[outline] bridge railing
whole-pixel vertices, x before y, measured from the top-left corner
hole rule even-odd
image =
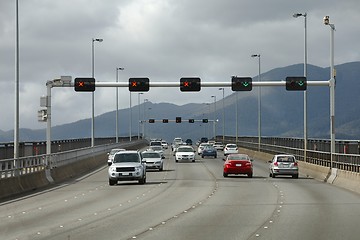
[[[313,150],[307,150],[307,156],[304,160],[304,149],[300,147],[293,147],[277,145],[261,143],[260,146],[260,151],[272,154],[291,154],[295,155],[298,160],[322,166],[329,167],[331,166],[331,156],[330,152],[321,151]],[[342,170],[354,172],[360,172],[360,155],[356,154],[334,153],[333,168],[337,168]],[[243,140],[238,141],[238,146],[245,148],[254,150],[258,151],[258,143],[256,138],[254,138],[249,141],[249,139]],[[225,140],[228,142],[235,142],[233,137],[230,137]]]
[[[0,179],[5,178],[10,178],[45,170],[46,169],[50,169],[73,163],[80,160],[87,158],[90,156],[94,156],[109,152],[113,148],[129,148],[146,140],[138,140],[129,142],[106,144],[92,147],[88,147],[56,153],[48,155],[44,154],[40,155],[26,157],[22,157],[17,159],[6,159],[0,160]]]

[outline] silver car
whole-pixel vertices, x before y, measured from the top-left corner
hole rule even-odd
[[[108,166],[110,166],[112,164],[114,156],[117,152],[121,151],[125,151],[125,149],[121,149],[117,148],[116,149],[112,149],[108,154],[108,159],[107,163],[108,161]]]
[[[130,151],[122,151],[118,152],[114,155],[113,164],[109,167],[108,171],[109,181],[109,185],[115,185],[119,181],[128,181],[137,180],[141,184],[146,184],[146,166],[145,161],[143,161],[140,153],[135,150]]]
[[[159,153],[152,150],[148,150],[141,153],[143,160],[146,164],[146,169],[158,169],[159,171],[163,171],[163,159]]]
[[[269,161],[269,176],[274,178],[278,175],[290,175],[294,178],[298,178],[299,172],[298,164],[295,158],[296,157],[292,155],[288,155],[283,154],[279,155],[275,155],[271,161]]]

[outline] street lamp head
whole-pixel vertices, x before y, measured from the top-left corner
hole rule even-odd
[[[295,18],[297,18],[301,16],[306,17],[307,15],[307,13],[301,14],[303,13],[294,13],[293,16]]]
[[[219,90],[224,90],[224,88],[219,88]]]
[[[93,37],[93,42],[97,41],[98,42],[102,42],[104,40],[100,38],[96,38],[94,39]]]
[[[115,68],[118,70],[124,70],[124,68],[120,67]]]
[[[329,25],[330,24],[329,20],[329,16],[325,16],[323,19],[323,23],[326,25]]]
[[[252,57],[260,57],[260,54],[254,54],[252,55],[250,56]]]

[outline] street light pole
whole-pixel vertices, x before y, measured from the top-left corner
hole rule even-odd
[[[214,116],[213,129],[214,139],[216,142],[216,96],[214,95],[210,97],[214,98]]]
[[[235,93],[236,97],[236,107],[235,111],[236,119],[236,146],[238,143],[238,91]]]
[[[225,112],[224,97],[224,89],[226,88],[219,88],[219,90],[222,90],[222,94],[223,96],[222,100],[223,108],[222,106],[223,110],[223,120],[222,118],[223,122],[223,132],[222,141],[224,145],[225,143]]]
[[[118,127],[118,113],[119,109],[118,104],[118,87],[116,87],[116,143],[118,143],[119,128]],[[118,71],[120,70],[124,70],[124,68],[118,67],[116,69],[116,82],[118,82]]]
[[[331,30],[330,33],[330,122],[331,144],[331,150],[330,169],[334,168],[333,167],[333,163],[335,150],[335,82],[336,72],[334,66],[334,37],[335,25],[330,23],[329,18],[329,16],[325,16],[324,19],[324,23],[325,25],[329,25]]]
[[[129,94],[130,97],[129,102],[129,141],[132,141],[132,95],[130,91]]]
[[[296,13],[292,15],[295,18],[302,16],[304,17],[304,77],[307,77],[307,13],[301,14],[303,13]],[[304,113],[304,134],[303,132],[304,138],[304,160],[306,163],[307,159],[307,92],[306,89],[303,93],[303,97]]]
[[[94,147],[94,114],[94,92],[92,92],[92,111],[91,128],[91,147]],[[94,55],[94,42],[102,42],[103,40],[104,39],[96,38],[92,38],[92,78],[94,78],[94,66],[95,62]]]
[[[18,0],[16,0],[15,9],[16,7],[15,29],[16,27],[15,34],[16,41],[15,54],[15,109],[14,124],[15,122],[14,131],[14,159],[17,159],[19,156],[19,25],[18,4]],[[15,167],[17,167],[17,161],[15,161]]]
[[[145,130],[146,125],[145,125],[146,123],[146,119],[145,121],[146,117],[145,108],[146,110],[145,106],[146,108],[146,102],[148,102],[148,99],[144,99],[143,108],[143,112],[142,127],[143,139],[147,138],[146,137],[146,131],[145,133],[146,129]]]
[[[140,95],[144,94],[142,93],[138,93],[138,141],[140,138]]]
[[[261,87],[259,87],[258,92],[258,151],[260,151],[261,147]],[[258,82],[261,82],[261,58],[260,54],[254,54],[250,56],[253,57],[257,57],[258,59]]]

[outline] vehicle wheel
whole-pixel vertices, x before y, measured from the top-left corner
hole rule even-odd
[[[178,160],[175,160],[175,162],[178,162]]]
[[[269,176],[270,177],[272,177],[272,173],[270,171]]]
[[[272,174],[272,178],[275,178],[276,176],[273,172]]]
[[[296,175],[292,175],[292,179],[293,178],[297,179],[298,178],[298,174],[294,174]]]
[[[217,158],[217,155],[215,155],[214,158]]]
[[[192,162],[195,162],[195,160],[192,160]]]
[[[116,184],[118,182],[115,180],[109,179],[109,185],[112,186]]]
[[[248,178],[252,178],[253,176],[252,172],[251,174],[248,174]]]
[[[163,171],[163,164],[159,169],[159,171]]]
[[[224,172],[223,175],[223,177],[228,177],[228,174]]]
[[[203,154],[201,157],[204,158]]]
[[[139,184],[145,184],[146,182],[146,177],[143,178],[139,180]]]

